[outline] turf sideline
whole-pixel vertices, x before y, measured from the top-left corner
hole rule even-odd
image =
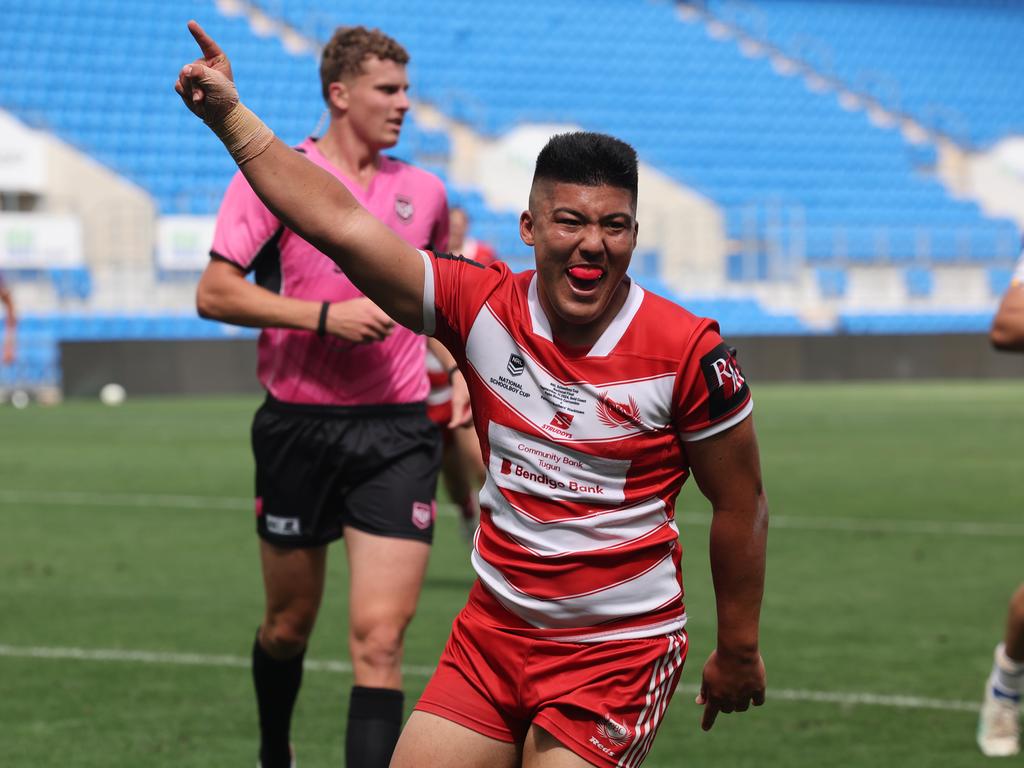
[[[232,668],[249,668],[252,662],[248,657],[113,649],[91,649],[60,647],[21,647],[0,644],[0,658],[69,660],[92,662],[104,662]],[[887,695],[859,692],[838,692],[769,688],[768,699],[774,700],[888,707],[893,708],[977,712],[979,703],[960,700],[950,700],[900,695]],[[352,673],[351,663],[339,661],[306,659],[303,666],[309,671],[341,673]],[[412,665],[402,667],[405,673],[419,677],[428,677],[434,672],[434,667]],[[697,685],[682,685],[679,690],[685,693],[697,693]]]
[[[772,515],[770,523],[772,529],[866,533],[953,535],[989,537],[1024,537],[1024,524],[990,522],[917,520],[877,518],[819,518]],[[53,491],[0,490],[0,505],[37,504],[41,505],[208,510],[252,510],[253,503],[251,499],[221,496],[109,493]],[[711,518],[707,513],[684,512],[676,516],[682,525],[708,525]],[[455,506],[441,503],[438,507],[439,514],[448,517],[456,516]]]

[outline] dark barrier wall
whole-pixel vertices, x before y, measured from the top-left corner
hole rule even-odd
[[[261,392],[256,376],[256,343],[254,339],[226,340],[78,342],[61,342],[62,391],[66,397],[95,397],[102,386],[108,383],[118,383],[125,387],[129,397],[140,395],[252,393]]]
[[[888,336],[876,335],[841,336],[738,337],[726,339],[737,350],[737,357],[745,374],[753,381],[832,381],[880,379],[1019,378],[1024,382],[1024,354],[998,352],[992,348],[986,335],[978,334]]]
[[[735,337],[727,339],[738,351],[738,359],[751,382],[940,378],[1020,378],[1024,383],[1024,354],[1001,353],[992,349],[985,335],[960,334],[929,336],[866,336]],[[131,395],[249,393],[261,391],[256,379],[256,340],[90,342],[67,342],[61,344],[64,395],[95,397],[104,383],[117,382]]]

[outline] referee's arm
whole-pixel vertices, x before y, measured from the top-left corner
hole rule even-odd
[[[2,355],[0,358],[4,364],[8,364],[14,361],[15,353],[15,336],[17,324],[17,317],[13,299],[8,289],[0,282],[0,304],[4,305],[5,313],[5,329]]]
[[[1024,351],[1024,282],[1015,281],[1004,295],[993,321],[989,336],[992,345],[998,349],[1006,351]]]

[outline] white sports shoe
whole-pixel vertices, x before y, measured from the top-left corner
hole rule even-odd
[[[991,757],[1008,757],[1020,753],[1021,726],[1020,719],[1020,703],[1008,699],[994,696],[990,680],[986,685],[985,696],[980,713],[977,731],[977,742],[982,754]]]

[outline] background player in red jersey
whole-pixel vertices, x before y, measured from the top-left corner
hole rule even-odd
[[[487,243],[479,240],[471,235],[471,221],[467,211],[460,206],[455,206],[450,209],[449,248],[451,253],[467,258],[487,266],[497,261],[497,255],[493,247]]]
[[[3,306],[5,311],[5,327],[2,356],[0,356],[0,361],[4,364],[12,364],[15,358],[17,318],[13,298],[10,291],[4,283],[2,275],[0,275],[0,302]]]
[[[433,420],[443,428],[445,444],[442,471],[442,478],[449,497],[459,510],[461,527],[466,538],[470,541],[479,516],[478,495],[484,481],[485,471],[478,441],[471,424],[457,428],[445,427],[452,419],[452,390],[450,379],[456,375],[457,367],[453,363],[447,367],[432,353],[432,349],[428,350],[427,363],[431,389],[428,399],[428,412]],[[490,245],[469,236],[470,219],[467,212],[460,205],[450,208],[448,249],[453,254],[467,258],[486,266],[498,261],[495,252]]]
[[[392,766],[630,766],[642,763],[678,677],[686,645],[673,504],[690,471],[712,504],[711,557],[718,613],[718,645],[705,664],[698,702],[704,706],[702,727],[709,730],[720,712],[742,711],[765,700],[765,674],[757,640],[764,575],[767,515],[747,384],[713,324],[640,289],[626,274],[636,241],[636,156],[630,147],[612,138],[589,133],[558,137],[542,153],[520,234],[535,249],[537,270],[513,276],[504,264],[485,269],[471,261],[414,251],[364,210],[347,190],[291,151],[239,103],[219,47],[192,22],[204,58],[182,68],[176,87],[185,104],[216,131],[265,203],[339,264],[366,294],[406,327],[437,332],[474,371],[470,384],[481,442],[490,461],[488,491],[495,504],[482,521],[473,563],[481,579],[457,622],[432,686],[432,706],[413,713],[396,751]],[[503,534],[507,525],[520,526],[525,543]],[[629,382],[607,378],[635,366],[635,377]],[[545,573],[557,589],[545,596],[528,591],[544,588]],[[615,502],[577,513],[598,496]],[[537,698],[531,708],[522,712],[523,698]],[[553,424],[537,423],[542,412]]]
[[[1020,712],[1021,698],[1024,693],[1024,584],[1021,584],[1011,598],[1003,641],[995,649],[993,666],[986,684],[984,699],[977,728],[977,742],[984,755],[996,757],[1014,755],[1020,752],[1021,732]],[[1024,254],[1022,254],[1010,286],[1004,295],[993,321],[989,339],[996,348],[1008,351],[1024,352]]]
[[[432,539],[436,480],[440,464],[440,435],[426,416],[427,383],[424,368],[424,339],[400,326],[356,288],[338,268],[267,209],[239,173],[229,187],[220,209],[210,262],[199,284],[197,302],[200,314],[236,324],[260,327],[259,376],[268,396],[253,421],[252,440],[256,466],[256,510],[267,609],[253,649],[253,674],[259,711],[261,768],[289,766],[289,724],[301,681],[303,657],[321,604],[328,544],[344,536],[350,576],[349,643],[355,683],[350,696],[346,742],[347,765],[359,768],[387,766],[404,717],[401,666],[404,632],[415,611]],[[443,184],[431,174],[381,154],[396,143],[408,107],[407,53],[397,42],[376,30],[340,27],[321,53],[321,82],[331,121],[323,138],[306,140],[295,149],[348,187],[375,216],[411,247],[444,247],[449,220]],[[454,374],[455,421],[466,420],[467,399],[461,373]],[[449,366],[451,354],[433,341]]]

